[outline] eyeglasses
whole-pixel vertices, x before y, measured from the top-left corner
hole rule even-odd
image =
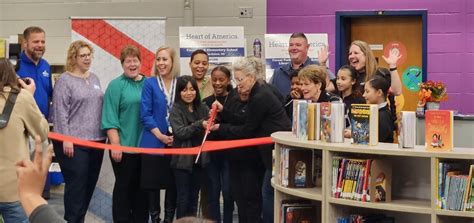
[[[247,79],[249,75],[244,75],[243,77],[239,78],[234,78],[234,80],[237,85],[241,83]]]
[[[90,53],[86,53],[88,54],[82,54],[78,55],[81,59],[85,59],[87,57],[92,58],[92,54]]]

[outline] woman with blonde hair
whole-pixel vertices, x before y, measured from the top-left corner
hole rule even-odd
[[[21,160],[29,159],[28,139],[28,135],[34,136],[39,135],[42,141],[46,140],[49,129],[48,123],[40,111],[33,97],[35,90],[35,85],[30,78],[31,83],[27,85],[22,80],[18,79],[14,70],[13,66],[8,59],[2,58],[0,61],[0,110],[3,114],[0,118],[0,166],[1,172],[0,189],[0,214],[6,223],[28,222],[28,219],[19,201],[18,188],[18,182],[15,167],[15,163]],[[16,99],[11,110],[11,115],[7,120],[5,116],[6,111],[7,101],[12,101],[16,95]]]
[[[151,148],[163,148],[172,145],[173,141],[172,129],[169,120],[169,115],[175,99],[176,92],[177,77],[179,74],[179,60],[174,49],[167,46],[162,46],[157,51],[155,57],[155,63],[151,77],[145,81],[142,93],[140,117],[142,124],[144,128],[140,143],[140,147]],[[176,204],[176,188],[174,184],[174,179],[170,165],[171,157],[166,155],[156,155],[142,154],[141,182],[141,187],[148,191],[149,205],[149,211],[153,220],[159,222],[160,209],[160,189],[166,189],[164,222],[171,222],[174,217]]]
[[[349,50],[348,60],[350,64],[359,74],[358,81],[361,85],[361,92],[365,91],[364,90],[364,83],[375,75],[377,70],[379,66],[368,43],[361,40],[356,40],[351,43]],[[397,63],[402,55],[397,51],[391,50],[388,58],[384,56],[382,57],[388,65],[389,63],[389,70],[391,83],[391,92],[395,95],[400,95],[402,92],[402,87],[399,75],[397,71]]]
[[[90,69],[93,57],[93,50],[92,46],[81,40],[72,42],[67,53],[66,70],[55,83],[53,94],[53,104],[52,108],[53,114],[54,131],[61,134],[95,142],[105,142],[105,135],[100,126],[103,95],[99,79],[96,74],[92,73]],[[83,222],[93,193],[99,176],[103,155],[103,150],[99,150],[77,145],[67,141],[62,142],[58,141],[54,141],[54,150],[62,171],[66,185],[65,190],[64,199],[65,213],[64,217],[67,222]]]

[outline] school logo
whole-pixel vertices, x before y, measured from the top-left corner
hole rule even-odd
[[[48,71],[46,70],[44,70],[42,74],[44,77],[48,77],[48,79],[50,75]]]

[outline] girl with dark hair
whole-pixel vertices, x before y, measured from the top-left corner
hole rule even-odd
[[[376,76],[366,82],[365,87],[365,91],[363,96],[368,104],[377,104],[379,108],[379,127],[378,125],[379,133],[379,142],[393,143],[393,134],[395,129],[394,116],[395,111],[389,109],[386,101],[388,93],[390,87],[390,83],[384,78],[380,76]]]
[[[210,154],[210,162],[207,168],[207,173],[210,179],[210,186],[209,200],[210,206],[210,219],[221,223],[220,200],[220,196],[221,190],[224,200],[224,216],[223,223],[231,223],[233,217],[232,215],[234,207],[234,202],[230,194],[229,163],[225,152],[214,152]],[[224,66],[216,66],[211,72],[211,79],[214,90],[214,95],[207,97],[202,101],[209,107],[211,107],[214,101],[219,101],[224,107],[230,101],[234,94],[231,83],[231,71]],[[214,139],[223,139],[215,137]]]
[[[189,76],[183,76],[178,78],[176,88],[175,102],[170,113],[170,123],[172,127],[174,136],[173,147],[179,148],[191,147],[201,145],[207,123],[208,122],[204,120],[208,118],[209,109],[201,103],[199,95],[199,91],[196,80]],[[171,161],[170,165],[174,173],[177,192],[177,204],[176,215],[177,219],[188,216],[196,216],[197,210],[198,195],[202,181],[205,167],[210,160],[205,152],[201,156],[197,165],[194,162],[196,156],[184,155],[173,155]]]
[[[336,82],[337,90],[345,105],[345,110],[346,128],[350,127],[350,123],[349,116],[350,108],[352,104],[365,104],[365,101],[363,97],[359,87],[359,83],[357,79],[357,74],[356,70],[352,67],[348,65],[344,65],[339,69],[337,73]],[[351,138],[349,131],[345,130],[344,136],[347,138]]]
[[[290,89],[290,93],[286,96],[284,106],[284,108],[291,121],[293,117],[293,101],[295,100],[302,99],[303,95],[301,89],[301,84],[302,86],[300,79],[298,75],[299,69],[293,71],[290,75],[291,84]]]

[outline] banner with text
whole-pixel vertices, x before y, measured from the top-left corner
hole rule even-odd
[[[283,65],[288,64],[290,60],[288,52],[289,40],[291,33],[286,34],[265,34],[265,44],[266,70],[266,78],[268,82],[271,78],[275,69],[277,69]],[[309,46],[310,44],[308,55],[312,61],[317,61],[317,55],[318,51],[324,46],[328,45],[328,34],[305,34],[308,40]],[[329,66],[329,60],[326,65]]]
[[[208,73],[216,66],[223,65],[230,69],[232,62],[236,60],[237,58],[245,56],[245,50],[244,27],[179,27],[180,49],[180,53],[181,75],[192,75],[189,65],[191,54],[198,49],[202,49],[208,53],[209,57],[209,66]]]

